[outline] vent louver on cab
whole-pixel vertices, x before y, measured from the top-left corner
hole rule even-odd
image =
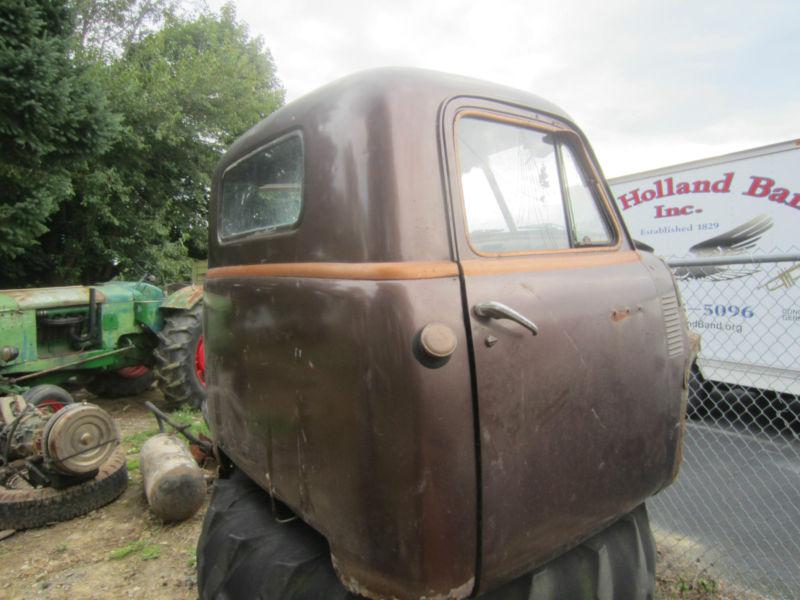
[[[668,356],[673,357],[680,356],[683,352],[683,344],[682,325],[679,313],[680,308],[676,293],[671,293],[661,297],[662,312],[666,331],[666,339]]]

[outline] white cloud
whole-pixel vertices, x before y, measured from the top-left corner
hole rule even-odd
[[[532,91],[562,105],[588,133],[607,175],[619,175],[788,139],[800,136],[800,83],[792,71],[800,61],[800,47],[796,44],[800,5],[792,0],[759,2],[714,0],[643,3],[631,0],[607,0],[601,3],[562,0],[558,3],[506,0],[496,2],[409,0],[404,3],[357,0],[341,0],[337,2],[273,0],[269,3],[241,0],[237,4],[238,13],[255,34],[261,34],[271,50],[290,100],[350,72],[377,66],[402,65],[429,68],[481,78]]]

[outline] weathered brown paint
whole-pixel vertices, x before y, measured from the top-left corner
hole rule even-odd
[[[617,246],[518,256],[482,257],[472,251],[466,238],[453,130],[459,112],[470,111],[569,130],[584,143],[585,157],[605,197],[608,191],[582,134],[558,108],[528,93],[438,73],[389,69],[346,78],[285,106],[242,137],[222,160],[213,183],[205,319],[210,418],[222,450],[254,480],[281,499],[328,538],[337,570],[348,586],[379,598],[461,597],[494,587],[577,543],[670,482],[679,459],[682,413],[680,394],[689,352],[685,332],[667,342],[662,310],[674,287],[668,269],[652,256],[636,253],[616,212]],[[269,141],[296,129],[302,133],[305,152],[304,207],[296,229],[221,243],[217,236],[221,177],[228,166]],[[446,364],[435,369],[420,360],[415,339],[427,323],[441,323],[454,332],[457,348]],[[490,300],[505,302],[536,322],[541,332],[536,338],[510,322],[472,317],[472,304]],[[628,307],[631,316],[617,322],[609,316]]]

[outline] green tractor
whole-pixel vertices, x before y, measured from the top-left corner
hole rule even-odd
[[[187,403],[200,409],[205,398],[205,360],[202,331],[202,286],[186,286],[169,295],[157,287],[145,282],[112,282],[98,285],[0,291],[0,395],[22,394],[28,403],[55,411],[72,402],[71,395],[61,387],[84,387],[94,394],[108,398],[131,396],[145,392],[155,379],[168,401],[177,405]]]

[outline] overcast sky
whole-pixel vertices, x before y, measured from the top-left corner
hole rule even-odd
[[[348,73],[378,66],[413,66],[466,75],[525,89],[553,101],[567,111],[586,132],[608,177],[617,176],[800,137],[800,0],[771,1],[705,0],[663,2],[554,0],[550,2],[422,0],[389,3],[376,0],[236,0],[238,16],[269,46],[290,100]],[[222,3],[211,0],[212,8]]]

